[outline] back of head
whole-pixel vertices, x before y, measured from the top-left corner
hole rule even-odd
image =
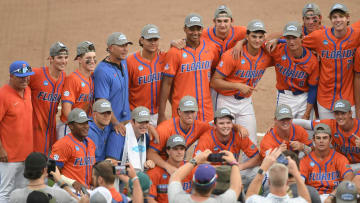
[[[97,187],[96,189],[91,192],[90,197],[90,203],[111,203],[112,201],[112,196],[110,192],[107,188],[103,187]]]
[[[285,165],[278,163],[276,163],[272,165],[269,170],[269,177],[270,187],[274,187],[278,188],[282,187],[287,183],[288,177],[288,169]]]
[[[93,172],[96,178],[100,176],[104,180],[106,184],[113,184],[115,180],[115,176],[113,172],[113,167],[111,163],[112,162],[106,161],[101,161],[93,166]]]
[[[43,173],[43,169],[47,167],[47,157],[41,153],[37,152],[31,152],[33,153],[29,154],[25,161],[24,177],[28,179],[33,180],[39,179],[42,175]]]
[[[26,200],[26,203],[49,203],[50,201],[50,197],[45,193],[44,192],[35,190],[36,191],[32,191],[28,196]]]

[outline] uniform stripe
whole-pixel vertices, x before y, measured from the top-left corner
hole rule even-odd
[[[202,107],[203,121],[205,121],[205,117],[204,113],[205,115],[204,102],[203,88],[202,81],[202,70],[199,71],[200,75],[200,81],[201,93]],[[203,46],[200,52],[199,53],[198,57],[198,61],[201,62],[201,55],[205,47],[205,42],[203,39]]]
[[[48,126],[52,123],[52,119],[55,118],[52,114],[53,104],[53,102],[50,102],[49,114],[48,118],[48,122],[46,131],[45,136],[45,140],[44,153],[46,156],[47,146],[47,142],[49,130],[50,126]],[[52,82],[48,76],[46,72],[45,67],[42,67],[44,75],[51,85],[52,87],[52,94],[54,94],[55,85]]]
[[[210,32],[210,28],[208,28],[207,31],[208,36],[211,41],[212,41],[220,47],[220,57],[223,53],[223,48],[221,44],[212,38]],[[215,35],[215,26],[213,29],[214,37]]]

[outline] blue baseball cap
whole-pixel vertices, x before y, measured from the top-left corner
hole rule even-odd
[[[194,174],[193,179],[194,184],[195,184],[201,187],[209,187],[215,183],[216,181],[216,169],[212,166],[208,164],[202,164],[200,165],[199,165]]]
[[[33,73],[32,69],[29,64],[25,61],[16,61],[12,63],[9,68],[9,71],[11,75],[15,75],[17,77],[25,77],[29,76],[34,75],[34,71]]]

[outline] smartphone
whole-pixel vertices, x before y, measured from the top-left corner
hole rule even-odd
[[[50,173],[51,171],[55,172],[56,170],[56,161],[54,160],[49,159],[47,163],[47,167],[48,177],[51,177],[49,178],[53,177]]]
[[[84,188],[82,185],[81,190],[84,195],[86,195],[90,196],[90,195],[85,187]]]
[[[224,159],[222,157],[226,154],[224,153],[213,153],[209,155],[207,159],[207,161],[212,162],[224,162]]]
[[[287,166],[288,164],[288,159],[287,158],[284,154],[280,154],[280,155],[277,159],[277,163],[279,163],[283,164]]]
[[[127,166],[125,165],[120,165],[120,162],[118,166],[115,166],[115,175],[127,175]]]

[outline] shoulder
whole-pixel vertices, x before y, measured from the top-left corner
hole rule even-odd
[[[246,202],[251,203],[260,202],[258,203],[262,202],[266,202],[267,200],[265,199],[267,198],[259,195],[253,195],[249,197],[246,201]]]

